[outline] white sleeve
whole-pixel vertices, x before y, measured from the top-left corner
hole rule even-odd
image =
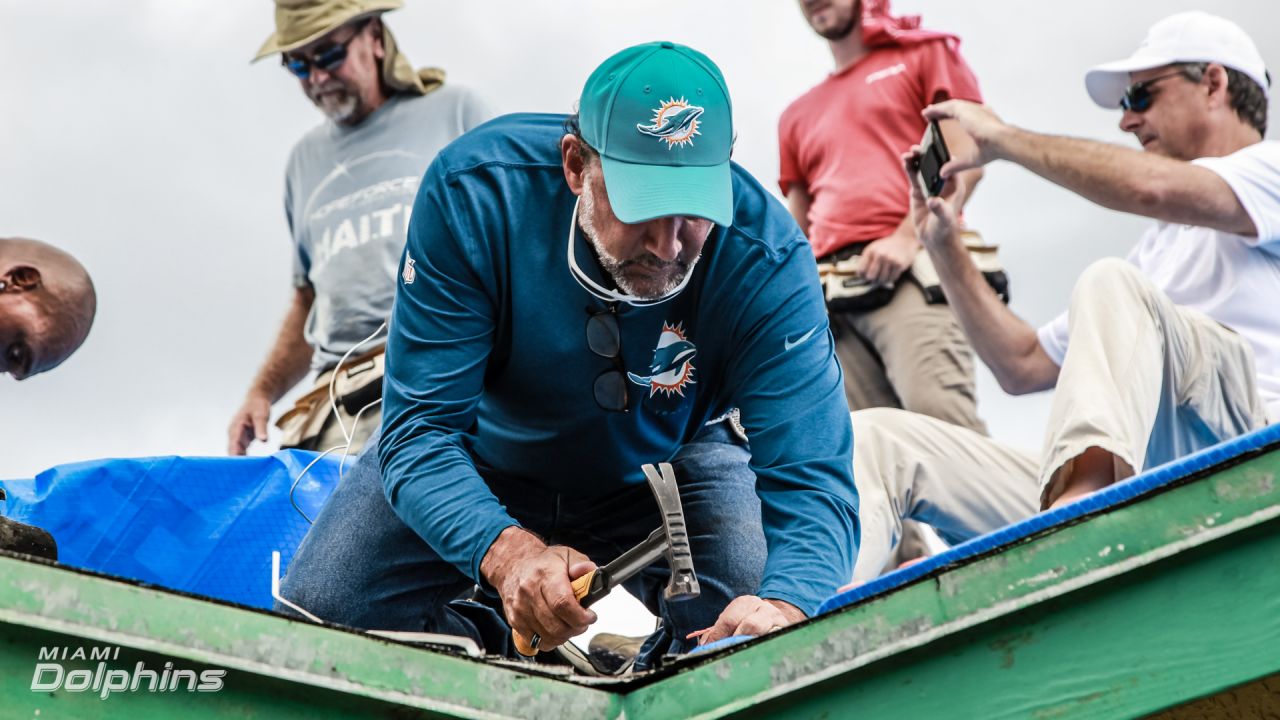
[[[1064,311],[1053,320],[1037,329],[1037,336],[1042,347],[1051,360],[1060,367],[1063,363],[1067,349],[1069,333],[1068,312]]]
[[[1230,187],[1253,222],[1257,230],[1257,237],[1243,237],[1244,242],[1251,246],[1269,245],[1268,251],[1280,251],[1280,142],[1264,141],[1247,147],[1225,157],[1207,158],[1198,159],[1193,162],[1218,174]]]

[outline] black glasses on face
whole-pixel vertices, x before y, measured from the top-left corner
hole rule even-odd
[[[1176,71],[1164,75],[1131,84],[1125,90],[1120,102],[1121,109],[1142,113],[1150,109],[1154,101],[1154,96],[1150,89],[1158,82],[1182,74],[1182,71]]]
[[[327,72],[331,72],[339,68],[347,58],[348,46],[355,38],[359,36],[370,21],[366,20],[357,26],[354,33],[344,41],[329,43],[319,48],[308,58],[295,55],[282,55],[282,64],[299,79],[304,79],[308,78],[313,67],[321,69]]]
[[[605,370],[596,377],[593,384],[594,399],[603,410],[617,412],[627,412],[628,408],[627,380],[625,371],[621,358],[621,343],[616,304],[610,304],[607,309],[591,311],[586,323],[586,338],[588,347],[595,355],[610,360],[614,367]]]

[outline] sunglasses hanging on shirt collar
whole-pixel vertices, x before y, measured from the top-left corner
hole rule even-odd
[[[621,357],[621,337],[618,322],[618,307],[616,302],[609,302],[606,308],[593,311],[588,307],[589,316],[586,325],[586,338],[588,347],[592,353],[611,362],[613,366],[598,374],[593,383],[594,398],[601,409],[614,412],[628,412],[627,378]]]

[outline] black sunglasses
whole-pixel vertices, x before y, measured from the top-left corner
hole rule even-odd
[[[1142,113],[1150,109],[1154,101],[1154,96],[1151,90],[1155,83],[1176,76],[1183,75],[1182,71],[1176,71],[1132,84],[1125,89],[1120,102],[1121,109]]]
[[[327,72],[332,72],[341,66],[347,57],[349,44],[362,33],[364,29],[372,20],[368,19],[355,26],[355,32],[346,40],[339,42],[333,42],[319,48],[308,58],[286,55],[282,56],[282,65],[299,79],[304,79],[308,78],[314,66]]]
[[[614,412],[628,412],[627,378],[621,358],[621,340],[617,317],[617,306],[612,302],[606,309],[594,311],[588,308],[589,315],[586,324],[586,338],[588,347],[595,355],[610,360],[614,367],[602,371],[593,381],[593,390],[595,401],[601,409]]]

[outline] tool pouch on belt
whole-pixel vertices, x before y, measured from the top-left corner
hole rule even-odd
[[[1001,300],[1007,304],[1010,298],[1008,278],[998,256],[998,246],[986,243],[978,232],[966,229],[961,235],[971,260]],[[947,303],[940,279],[928,252],[922,250],[918,253],[909,271],[924,292],[927,302],[931,304]]]
[[[349,359],[342,367],[322,373],[317,379],[314,388],[296,400],[295,405],[277,420],[276,425],[283,433],[281,448],[299,447],[320,435],[333,412],[329,394],[329,385],[335,371],[339,373],[334,383],[334,391],[339,407],[351,418],[363,408],[381,398],[385,363],[385,347],[380,347],[367,353]]]
[[[818,269],[828,310],[833,312],[862,311],[875,309],[887,304],[892,297],[895,289],[891,286],[877,285],[869,282],[860,275],[860,255],[868,243],[857,243],[818,259]]]

